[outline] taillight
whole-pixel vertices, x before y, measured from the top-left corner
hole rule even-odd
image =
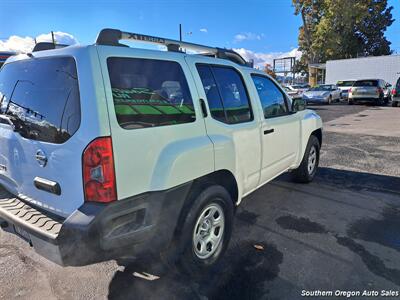
[[[378,87],[380,88],[377,88],[376,92],[379,94],[381,94],[383,92],[382,88]]]
[[[395,96],[397,92],[396,89],[392,89],[392,95]]]
[[[114,163],[111,137],[101,137],[92,141],[84,150],[82,163],[83,167],[83,178],[85,201],[101,202],[105,203],[117,200]]]
[[[352,88],[351,88],[347,91],[350,93],[352,93]]]

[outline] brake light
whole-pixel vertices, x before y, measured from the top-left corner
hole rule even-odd
[[[397,92],[396,89],[392,89],[392,95],[395,96]]]
[[[378,94],[381,94],[383,92],[382,88],[377,88],[377,90],[376,90]]]
[[[83,178],[85,201],[101,202],[106,203],[114,201],[117,199],[114,164],[112,148],[112,142],[111,137],[101,137],[94,140],[88,145],[84,151],[82,164],[83,166]]]

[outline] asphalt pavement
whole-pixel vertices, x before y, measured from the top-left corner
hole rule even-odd
[[[11,235],[0,232],[0,299],[7,299],[192,299],[299,299],[316,291],[331,291],[341,293],[359,291],[400,291],[400,137],[360,134],[352,129],[348,132],[325,131],[321,156],[321,166],[314,182],[307,184],[296,184],[291,182],[289,174],[285,174],[244,199],[237,212],[232,242],[220,266],[206,274],[197,274],[196,279],[184,276],[174,270],[158,273],[157,263],[139,261],[125,268],[111,262],[76,268],[62,268],[38,256],[26,243]],[[344,116],[354,117],[372,107],[363,106],[332,105],[312,107],[321,115],[324,122],[334,121]],[[160,277],[144,276],[146,272]],[[400,118],[400,108],[396,109]]]

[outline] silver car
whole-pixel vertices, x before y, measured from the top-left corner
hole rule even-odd
[[[348,104],[354,104],[362,102],[367,102],[372,103],[378,105],[383,105],[388,103],[389,101],[387,94],[388,87],[385,81],[381,79],[367,79],[363,80],[359,80],[355,81],[353,85],[349,91]]]
[[[336,85],[330,84],[323,84],[325,85],[321,85],[314,87],[303,93],[303,99],[308,103],[319,103],[330,104],[335,101],[340,101],[341,95],[341,91]]]

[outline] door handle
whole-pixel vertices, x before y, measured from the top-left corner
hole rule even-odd
[[[36,188],[47,192],[52,193],[56,195],[61,195],[61,188],[58,182],[53,181],[49,180],[39,177],[35,177],[34,180],[34,184]]]
[[[204,99],[200,99],[202,98],[198,99],[200,100],[201,110],[202,108],[203,117],[206,118],[208,114],[207,115],[207,110]]]
[[[267,129],[269,130],[264,130],[264,135],[266,135],[274,132],[274,129]]]

